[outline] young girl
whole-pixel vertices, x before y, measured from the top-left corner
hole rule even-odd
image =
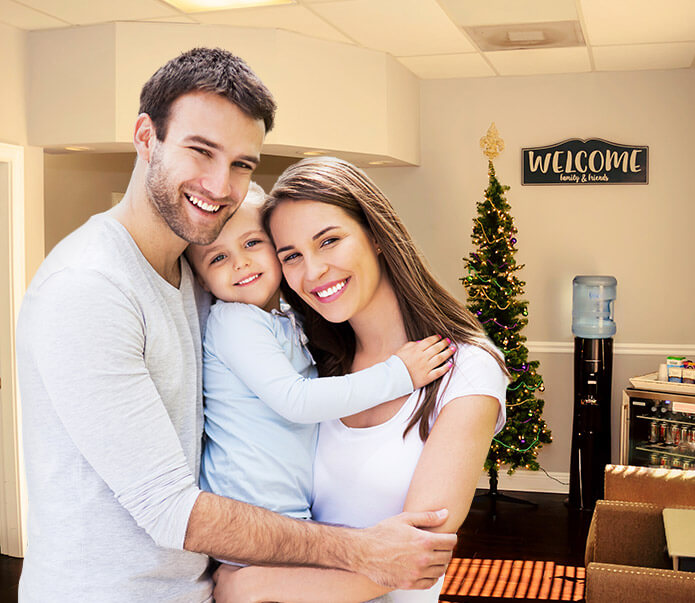
[[[317,379],[314,361],[305,346],[306,339],[293,314],[287,309],[281,309],[279,289],[282,273],[273,245],[262,227],[259,210],[265,196],[261,188],[253,182],[246,198],[233,217],[227,223],[214,243],[204,246],[190,245],[186,253],[203,287],[217,298],[209,314],[204,338],[203,383],[205,402],[205,443],[201,467],[201,487],[215,493],[263,507],[293,517],[307,519],[311,517],[312,468],[317,438],[318,422],[354,413],[409,393],[443,375],[452,366],[446,362],[454,350],[451,341],[434,336],[406,344],[385,361],[350,375]],[[329,288],[323,295],[327,298],[338,293]]]

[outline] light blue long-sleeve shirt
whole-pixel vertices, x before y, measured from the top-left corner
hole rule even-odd
[[[396,356],[367,369],[346,376],[318,378],[313,359],[304,344],[305,337],[290,311],[270,313],[251,305],[218,301],[211,309],[204,338],[203,377],[205,404],[205,443],[201,468],[201,487],[206,490],[294,517],[309,518],[312,486],[312,471],[319,422],[351,415],[413,391],[413,384],[404,363]]]

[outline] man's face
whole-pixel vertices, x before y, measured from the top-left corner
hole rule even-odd
[[[195,92],[181,96],[171,106],[167,133],[164,141],[155,140],[151,151],[145,185],[149,199],[172,231],[186,242],[205,245],[214,241],[225,223],[234,212],[246,195],[252,174],[260,159],[260,151],[265,133],[264,123],[249,116],[231,102],[217,94],[202,92]]]

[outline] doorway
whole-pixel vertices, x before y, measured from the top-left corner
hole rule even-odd
[[[24,147],[0,143],[0,553],[17,557],[23,556],[25,547],[25,494],[21,448],[21,411],[19,403],[15,354],[15,329],[21,299],[25,289],[24,210]]]

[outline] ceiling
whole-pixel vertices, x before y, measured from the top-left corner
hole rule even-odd
[[[39,30],[120,21],[145,21],[187,23],[192,27],[215,25],[280,29],[390,54],[416,75],[422,79],[509,76],[607,71],[695,68],[695,0],[296,0],[293,4],[185,14],[163,0],[0,0],[0,22],[25,30]]]

